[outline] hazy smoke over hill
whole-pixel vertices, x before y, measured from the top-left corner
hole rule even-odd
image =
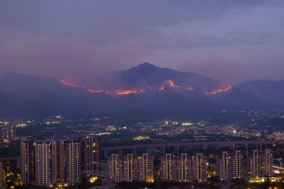
[[[145,63],[124,71],[106,73],[102,76],[98,76],[99,80],[85,80],[83,84],[74,84],[63,81],[15,73],[10,73],[6,74],[0,78],[0,104],[1,102],[0,112],[2,116],[41,117],[58,114],[69,115],[89,115],[101,113],[121,113],[127,111],[138,111],[155,112],[159,114],[184,115],[182,116],[207,116],[222,108],[231,109],[249,109],[270,107],[273,105],[247,92],[232,87],[220,88],[222,84],[216,81],[198,75],[194,73],[184,73],[164,68],[157,67],[148,63]],[[100,81],[104,83],[99,90],[90,88],[94,81],[98,83]]]

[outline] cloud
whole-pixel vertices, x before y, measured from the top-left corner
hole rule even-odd
[[[254,0],[250,1],[242,0],[229,1],[225,0],[209,1],[211,0],[185,1],[156,0],[136,1],[127,0],[115,1],[75,1],[71,0],[67,2],[54,0],[41,2],[35,1],[0,1],[0,57],[1,73],[12,70],[21,72],[58,78],[74,76],[80,77],[85,75],[98,74],[109,71],[125,69],[143,62],[148,61],[163,67],[169,67],[186,71],[196,71],[206,74],[201,68],[206,65],[225,66],[224,72],[232,65],[239,65],[238,72],[242,72],[241,68],[256,65],[249,62],[259,62],[259,58],[248,58],[247,61],[240,57],[240,53],[244,47],[252,54],[262,53],[262,59],[271,57],[267,51],[268,48],[280,48],[283,40],[283,2],[279,1]],[[229,74],[222,76],[216,70],[214,74],[207,74],[214,78],[227,78]],[[189,61],[192,65],[184,70],[185,66]],[[275,65],[279,63],[276,59]],[[223,52],[228,52],[225,56]]]

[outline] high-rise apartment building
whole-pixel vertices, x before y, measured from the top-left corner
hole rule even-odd
[[[133,157],[133,154],[127,154],[123,159],[123,181],[130,182],[131,182],[137,178],[137,176],[134,168],[138,166],[136,166],[137,163]]]
[[[134,157],[133,154],[128,154],[124,157],[119,157],[119,155],[117,154],[111,154],[111,155],[108,160],[108,176],[116,182],[124,181],[131,182],[134,180],[150,182],[154,182],[153,158],[147,154],[143,154],[142,156]]]
[[[207,160],[204,155],[203,153],[197,153],[196,155],[192,157],[193,174],[193,180],[195,180],[199,182],[202,182],[207,181]]]
[[[80,142],[76,140],[61,141],[49,140],[39,141],[35,144],[35,172],[36,184],[41,185],[50,185],[54,183],[67,183],[71,184],[76,183],[81,183],[81,155]]]
[[[142,154],[142,156],[137,158],[137,180],[140,181],[153,182],[154,180],[154,176],[153,172],[154,172],[153,162],[153,158],[148,154]]]
[[[242,178],[243,174],[243,157],[240,150],[237,150],[235,153],[233,160],[233,177],[236,178]]]
[[[182,153],[181,155],[180,153],[180,158],[177,158],[177,180],[175,181],[182,182],[187,182],[192,181],[192,174],[191,158],[188,157],[188,154],[184,153]]]
[[[177,166],[176,157],[172,154],[165,154],[161,161],[161,176],[162,180],[167,181],[176,181],[177,179]]]
[[[57,154],[58,152],[57,158],[58,156],[57,163],[57,182],[55,183],[65,183],[66,181],[66,164],[65,141],[63,140],[59,140],[61,141],[57,141]]]
[[[100,141],[98,138],[90,136],[89,136],[82,138],[82,170],[84,170],[84,174],[88,176],[93,176],[97,174],[98,174],[99,170],[100,154]]]
[[[81,143],[79,140],[53,140],[33,141],[32,139],[22,138],[21,141],[21,174],[22,180],[24,184],[32,183],[38,185],[51,185],[55,183],[64,184],[72,184],[81,182],[82,173],[82,169],[81,162],[82,164]]]
[[[188,157],[188,154],[184,153],[181,153],[179,157],[172,154],[165,154],[165,155],[162,159],[160,168],[161,170],[161,176],[162,180],[167,181],[186,182],[192,181],[192,173],[191,158]]]
[[[3,169],[3,162],[0,162],[0,189],[3,189],[4,187],[4,182]]]
[[[14,138],[14,132],[15,134],[14,130],[15,128],[14,124],[7,122],[5,122],[5,123],[1,125],[1,140],[4,142],[8,142],[13,140]]]
[[[71,140],[69,141],[65,141],[65,152],[66,160],[65,164],[66,168],[66,182],[69,183],[80,183],[81,181],[81,145],[79,141],[75,141]]]
[[[55,174],[53,174],[55,170],[53,170],[54,166],[52,166],[54,161],[56,161],[57,160],[53,159],[52,153],[57,153],[53,151],[52,145],[54,145],[54,141],[39,141],[35,146],[35,170],[36,176],[35,174],[36,182],[37,184],[42,185],[49,185],[53,183],[54,175]],[[56,147],[56,142],[55,145]]]
[[[115,182],[117,182],[121,181],[122,175],[123,174],[122,171],[122,164],[121,160],[118,155],[119,154],[112,154],[110,157],[110,158],[108,162],[109,168],[109,176],[112,180],[113,178]]]
[[[216,162],[216,175],[220,177],[221,180],[226,180],[230,178],[232,174],[232,162],[231,157],[230,157],[228,152],[226,151],[227,152],[223,152],[222,155],[217,157]]]
[[[262,166],[263,166],[262,169],[262,175],[265,176],[272,176],[273,171],[272,167],[273,169],[273,157],[272,153],[270,149],[265,149],[262,157],[263,158],[262,163],[263,163]]]
[[[250,176],[254,177],[258,177],[261,176],[260,173],[261,167],[260,158],[259,151],[257,150],[253,150],[252,155],[252,157],[250,159]]]
[[[28,138],[22,138],[21,141],[21,178],[23,183],[25,184],[36,181],[35,180],[35,153],[34,142],[32,139]]]

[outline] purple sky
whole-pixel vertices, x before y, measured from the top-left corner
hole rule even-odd
[[[123,0],[69,1],[49,0],[42,1],[34,0],[21,1],[9,0],[0,0],[0,74],[11,71],[63,79],[126,69],[144,62],[149,62],[157,66],[164,67],[186,72],[191,71],[217,80],[230,82],[234,84],[243,81],[257,79],[279,80],[284,78],[284,0],[200,0],[196,1],[182,0],[178,1],[170,0]]]

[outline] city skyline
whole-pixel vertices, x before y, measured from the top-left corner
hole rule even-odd
[[[181,189],[196,188],[225,189],[284,188],[284,53],[284,0],[278,0],[182,0],[178,1],[168,0],[126,0],[60,1],[56,0],[40,1],[33,0],[21,1],[1,0],[0,8],[0,188],[51,188],[56,189],[95,188],[105,189],[114,188],[128,189],[147,188],[177,188]]]

